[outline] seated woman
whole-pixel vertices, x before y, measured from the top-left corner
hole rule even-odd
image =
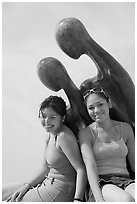
[[[40,107],[39,114],[40,119],[43,126],[48,134],[46,134],[45,143],[45,154],[44,163],[40,172],[35,177],[28,181],[22,186],[13,185],[3,189],[3,200],[14,202],[63,202],[82,201],[84,196],[85,186],[87,181],[86,176],[86,172],[84,164],[81,157],[76,137],[70,129],[64,125],[64,123],[67,111],[66,110],[66,104],[64,100],[60,97],[56,96],[50,96],[43,101]]]
[[[110,119],[109,110],[112,106],[109,96],[99,87],[92,89],[85,92],[84,97],[89,115],[95,121],[87,127],[80,130],[79,135],[79,139],[84,162],[86,166],[88,179],[90,186],[91,190],[89,193],[89,203],[92,199],[92,191],[96,202],[135,202],[135,182],[130,177],[129,173],[127,169],[126,159],[127,157],[131,168],[134,173],[135,171],[135,146],[134,135],[131,126],[125,122],[121,122]]]

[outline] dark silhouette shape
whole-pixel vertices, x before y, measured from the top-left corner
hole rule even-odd
[[[38,71],[38,75],[42,83],[48,88],[56,92],[62,89],[64,90],[68,98],[70,103],[70,107],[68,110],[66,125],[70,127],[77,136],[78,132],[83,123],[88,126],[91,122],[91,118],[88,114],[86,107],[84,103],[83,97],[80,91],[75,85],[69,76],[65,68],[61,62],[57,59],[52,57],[48,57],[43,59],[38,63],[37,69]]]
[[[112,109],[110,114],[112,119],[115,119],[128,122],[130,125],[134,126],[135,118],[135,89],[134,84],[128,73],[126,71],[113,57],[94,41],[88,33],[84,26],[78,19],[74,18],[67,18],[59,22],[56,28],[56,38],[59,45],[64,52],[72,58],[77,59],[83,54],[88,55],[94,62],[97,68],[98,72],[97,76],[86,80],[81,84],[80,89],[82,93],[89,89],[94,88],[92,87],[100,86],[107,92],[111,99],[113,105],[113,109]]]

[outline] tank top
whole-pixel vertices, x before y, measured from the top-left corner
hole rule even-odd
[[[63,181],[73,186],[75,185],[76,179],[76,172],[74,168],[71,164],[67,157],[66,156],[62,151],[57,149],[56,145],[56,141],[55,139],[55,143],[51,145],[49,144],[48,143],[46,154],[46,160],[47,164],[50,169],[49,174],[48,172],[48,177],[51,178],[55,178]]]
[[[122,121],[120,124],[121,128],[120,129],[120,137],[121,135],[120,140],[107,143],[101,141],[93,128],[92,123],[89,127],[91,131],[94,138],[93,150],[97,166],[99,175],[106,174],[129,174],[127,170],[126,160],[127,152],[128,154],[128,149],[124,141],[123,136],[122,125]]]

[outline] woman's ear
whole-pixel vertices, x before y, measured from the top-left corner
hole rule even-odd
[[[62,124],[65,120],[65,116],[63,116],[62,119]]]
[[[112,103],[110,99],[109,100],[108,102],[109,108],[112,108]]]

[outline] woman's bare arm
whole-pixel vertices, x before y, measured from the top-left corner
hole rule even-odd
[[[81,156],[80,151],[76,138],[74,136],[70,135],[64,133],[60,138],[60,142],[59,143],[62,150],[67,157],[74,168],[76,170],[77,174],[76,185],[75,198],[83,199],[86,185],[87,183],[87,178],[85,166]]]
[[[87,174],[90,186],[94,195],[95,200],[99,202],[100,201],[104,201],[104,199],[102,193],[98,184],[99,179],[98,176],[97,168],[96,163],[94,156],[93,150],[92,149],[91,132],[88,128],[89,127],[82,129],[81,130],[79,133],[79,139],[81,150],[87,171]]]
[[[126,123],[123,123],[123,136],[126,142],[128,149],[128,160],[131,168],[134,173],[135,171],[135,139],[133,131],[130,125]]]

